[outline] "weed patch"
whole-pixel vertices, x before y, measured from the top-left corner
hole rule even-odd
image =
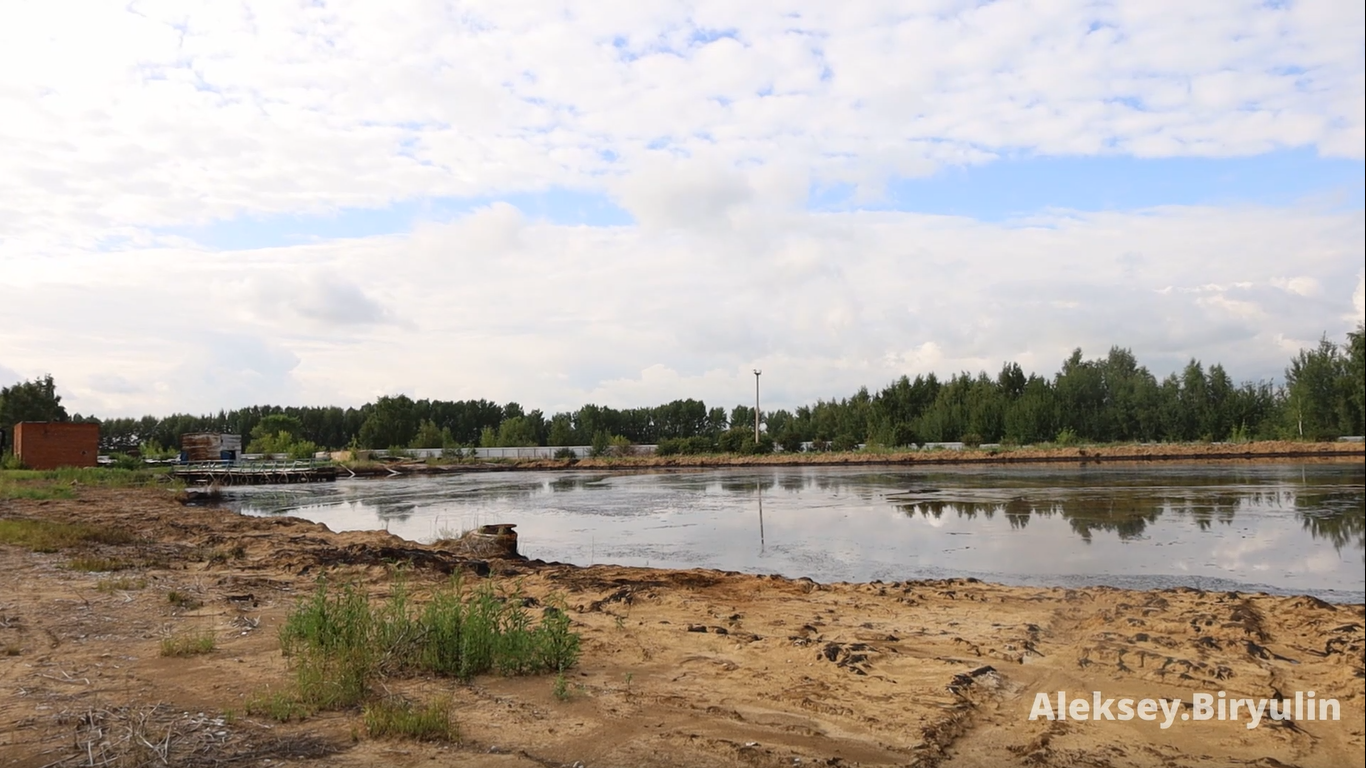
[[[387,601],[373,606],[364,591],[353,583],[333,588],[324,579],[311,596],[301,601],[279,630],[282,653],[291,658],[294,671],[294,699],[301,707],[327,710],[353,706],[368,698],[372,678],[382,674],[436,674],[465,680],[488,671],[508,675],[561,672],[577,663],[580,653],[580,637],[570,630],[570,618],[558,600],[535,620],[527,608],[528,601],[518,588],[500,592],[489,579],[468,590],[459,578],[435,592],[425,607],[413,606],[402,581],[396,583]]]
[[[126,530],[81,524],[71,524],[39,520],[23,520],[9,519],[0,521],[0,543],[21,546],[40,552],[53,552],[63,549],[94,544],[122,545],[134,542],[135,537]]]
[[[305,705],[295,696],[289,693],[268,691],[251,697],[245,704],[245,711],[251,715],[270,718],[279,722],[285,723],[295,720],[302,720],[314,713],[314,709]]]
[[[167,595],[167,602],[174,606],[183,610],[195,610],[203,605],[202,601],[187,593],[175,590],[171,590]]]
[[[143,577],[132,578],[126,577],[101,579],[96,586],[98,592],[109,594],[118,591],[135,591],[144,589],[148,584],[148,580]]]
[[[81,556],[70,559],[67,565],[69,569],[77,571],[101,573],[121,570],[131,567],[130,563],[121,559],[95,556]]]
[[[368,734],[374,738],[404,738],[422,741],[459,741],[458,731],[451,722],[449,701],[444,699],[418,706],[404,699],[386,698],[367,705],[364,710],[364,721]]]
[[[216,638],[211,630],[200,631],[173,635],[163,639],[161,643],[160,655],[164,657],[182,657],[205,654],[214,651],[216,647]]]

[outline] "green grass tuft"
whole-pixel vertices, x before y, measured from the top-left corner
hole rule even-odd
[[[195,610],[203,605],[202,601],[189,594],[175,590],[171,590],[167,595],[167,602],[174,606],[183,610]]]
[[[267,691],[250,698],[245,705],[246,714],[257,716],[268,717],[279,722],[285,723],[295,720],[302,720],[313,714],[316,710],[302,703],[297,696],[288,693]]]
[[[406,699],[386,698],[367,705],[364,710],[364,721],[368,734],[374,738],[404,738],[422,741],[459,741],[458,729],[451,722],[449,701],[444,699],[416,707]]]
[[[70,524],[42,520],[0,519],[0,543],[21,546],[40,552],[53,552],[63,549],[96,544],[120,545],[135,542],[135,537],[127,530],[82,524]]]
[[[396,582],[387,601],[374,607],[363,590],[353,583],[333,589],[324,579],[312,595],[300,601],[279,631],[282,651],[293,660],[295,699],[305,707],[327,710],[354,706],[369,697],[371,681],[380,673],[435,674],[465,679],[488,672],[510,675],[561,672],[577,663],[580,653],[580,637],[570,630],[571,621],[561,601],[553,600],[537,622],[527,608],[528,601],[518,588],[500,592],[490,579],[468,591],[458,578],[438,589],[423,608],[411,605],[404,582]]]
[[[70,569],[76,571],[100,573],[117,571],[131,567],[130,563],[122,559],[96,556],[80,556],[71,559],[66,566]]]
[[[161,643],[160,655],[164,657],[183,657],[210,653],[216,649],[216,639],[214,633],[209,630],[172,635],[163,639]]]
[[[118,591],[134,591],[146,588],[149,582],[145,577],[132,578],[124,577],[102,579],[98,582],[96,587],[98,592],[105,593],[112,593]]]

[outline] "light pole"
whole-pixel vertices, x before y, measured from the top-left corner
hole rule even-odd
[[[755,430],[754,438],[756,446],[760,441],[760,424],[759,401],[759,377],[762,371],[754,368],[753,372],[756,378],[756,395],[755,418],[754,430]]]

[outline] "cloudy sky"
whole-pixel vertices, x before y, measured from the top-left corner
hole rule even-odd
[[[381,394],[511,400],[552,412],[589,402],[632,407],[692,396],[728,406],[751,397],[754,368],[762,368],[767,404],[791,406],[916,373],[997,370],[1005,359],[1050,374],[1074,346],[1099,356],[1113,344],[1130,347],[1160,377],[1195,356],[1242,379],[1278,378],[1292,353],[1325,333],[1337,341],[1363,317],[1364,31],[1362,3],[1345,0],[1108,0],[890,0],[493,2],[294,0],[78,2],[11,3],[0,36],[0,384],[52,372],[71,410],[108,416],[210,410],[256,403],[357,405]]]

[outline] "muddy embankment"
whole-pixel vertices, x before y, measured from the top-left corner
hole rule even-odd
[[[956,768],[987,766],[1241,766],[1323,768],[1363,765],[1363,605],[1332,605],[1310,598],[1176,590],[1010,588],[971,580],[838,584],[701,570],[673,571],[467,558],[441,547],[416,544],[379,532],[338,533],[295,518],[246,518],[222,509],[182,507],[165,491],[79,488],[74,499],[0,501],[0,519],[77,522],[136,532],[132,542],[39,553],[13,543],[0,546],[0,767],[101,765],[96,748],[149,742],[147,765],[209,765],[446,766],[910,766]],[[548,677],[481,676],[466,684],[442,678],[385,679],[376,695],[450,699],[462,740],[457,745],[376,739],[367,735],[360,709],[321,713],[288,724],[246,714],[245,701],[290,679],[276,634],[290,610],[323,573],[361,583],[377,600],[391,591],[400,564],[417,601],[452,573],[485,574],[540,601],[561,593],[583,643],[583,657],[558,692]],[[1188,719],[1200,693],[1258,700],[1310,692],[1339,701],[1341,720],[1262,722]],[[1158,720],[1028,719],[1041,691],[1053,702],[1061,690],[1070,699],[1148,698],[1181,701],[1168,728]],[[161,639],[188,631],[212,633],[214,651],[184,659],[160,655]],[[120,570],[93,574],[77,566],[101,557]]]
[[[1040,448],[1034,447],[922,451],[777,454],[762,456],[710,455],[666,456],[635,456],[571,459],[532,459],[499,461],[455,460],[430,463],[419,461],[365,462],[347,465],[349,472],[362,477],[391,476],[395,474],[444,474],[449,472],[588,469],[633,470],[782,466],[922,466],[1129,462],[1196,461],[1257,461],[1301,459],[1366,459],[1366,445],[1354,442],[1311,443],[1288,441],[1264,441],[1240,444],[1201,443],[1181,444],[1136,444]]]

